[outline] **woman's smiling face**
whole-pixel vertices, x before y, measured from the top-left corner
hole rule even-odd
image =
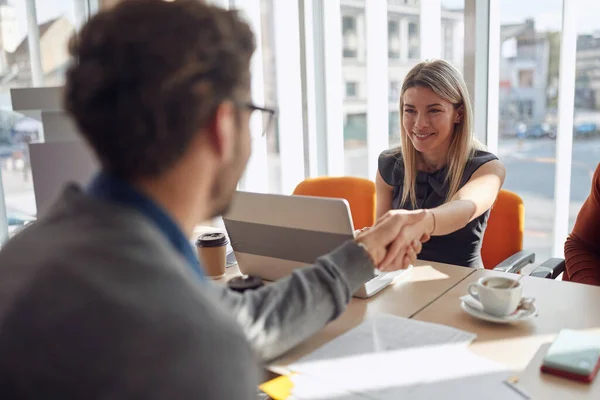
[[[443,99],[429,88],[425,87],[416,86],[408,89],[404,92],[403,99],[403,126],[405,134],[408,135],[413,145],[417,151],[425,154],[447,152],[451,143],[455,124],[460,123],[462,116],[462,109],[456,109],[453,104]]]

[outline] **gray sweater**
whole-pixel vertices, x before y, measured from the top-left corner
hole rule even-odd
[[[173,249],[156,227],[145,216],[132,209],[91,198],[73,186],[67,188],[49,212],[6,244],[0,252],[0,398],[93,399],[253,399],[260,379],[260,363],[275,358],[310,336],[343,311],[353,292],[372,276],[373,266],[368,253],[351,241],[316,261],[316,265],[298,270],[289,277],[255,291],[239,294],[205,281],[199,281],[182,256]]]

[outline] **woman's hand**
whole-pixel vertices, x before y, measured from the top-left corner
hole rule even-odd
[[[365,245],[376,267],[383,271],[389,271],[406,268],[414,262],[421,249],[421,238],[425,241],[429,239],[428,235],[422,234],[417,235],[419,228],[407,229],[412,226],[421,227],[420,222],[427,218],[427,213],[423,210],[412,211],[400,210],[394,210],[380,219],[373,227],[365,228],[357,232],[356,241]]]
[[[413,263],[421,250],[421,244],[428,241],[432,232],[435,228],[435,218],[433,214],[430,210],[417,210],[413,211],[403,210],[391,210],[382,216],[375,226],[384,223],[390,219],[399,220],[402,225],[397,238],[389,247],[386,256],[379,266],[379,270],[388,271],[404,268]],[[421,218],[414,219],[414,215],[420,215]]]

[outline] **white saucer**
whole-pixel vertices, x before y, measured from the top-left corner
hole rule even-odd
[[[461,298],[461,308],[470,315],[476,318],[490,322],[504,324],[520,322],[528,320],[535,317],[537,314],[537,309],[534,302],[529,309],[518,311],[517,313],[502,317],[489,314],[468,304],[473,301],[478,301],[471,298],[472,297],[468,295]],[[463,299],[468,296],[471,299]]]

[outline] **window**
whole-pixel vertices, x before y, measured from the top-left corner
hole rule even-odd
[[[399,22],[395,20],[388,20],[388,59],[400,59],[400,48],[401,47],[400,43],[400,37]]]
[[[396,147],[400,145],[400,124],[399,111],[389,111],[389,138],[391,147]]]
[[[352,33],[356,33],[356,20],[354,17],[350,16],[343,16],[342,19],[342,30],[343,34]]]
[[[453,31],[454,27],[451,23],[446,23],[442,25],[442,44],[443,58],[448,61],[452,62],[454,59],[454,35]]]
[[[29,165],[28,143],[43,140],[43,128],[39,121],[17,112],[13,111],[10,95],[10,88],[18,88],[63,85],[66,71],[70,59],[67,49],[67,42],[86,18],[88,10],[88,0],[35,0],[35,9],[28,10],[24,0],[0,1],[0,92],[0,162],[10,233],[36,215],[36,211],[31,173]],[[36,29],[39,36],[30,38],[39,42],[39,54],[34,53],[34,49],[29,46],[29,21],[37,21],[34,33]]]
[[[522,59],[535,59],[538,54],[538,52],[543,51],[543,46],[540,45],[544,38],[543,34],[540,35],[535,29],[535,19],[529,18],[525,20],[523,27],[523,31],[517,35],[517,55]]]
[[[408,22],[408,59],[419,59],[420,55],[420,48],[419,29],[418,22]]]
[[[265,105],[277,105],[276,59],[274,37],[273,14],[273,0],[261,0],[261,44],[263,67],[264,93],[264,101]],[[273,130],[266,135],[267,145],[267,166],[268,170],[269,190],[272,193],[281,193],[283,189],[281,179],[281,158],[279,144],[278,125],[275,120],[272,124]]]
[[[534,101],[532,100],[519,100],[516,102],[519,113],[519,117],[523,120],[527,120],[526,121],[533,119],[534,109]]]
[[[556,143],[553,139],[556,131],[556,117],[559,51],[562,17],[562,2],[549,3],[544,0],[533,0],[526,2],[514,0],[500,0],[501,42],[499,52],[500,59],[499,126],[499,144],[498,155],[506,167],[507,172],[504,188],[514,192],[523,198],[525,205],[525,217],[524,248],[536,252],[536,259],[542,262],[551,256],[553,241],[554,207],[554,192]]]
[[[388,23],[388,35],[391,36],[399,33],[399,26],[397,21],[391,20],[389,20]]]
[[[365,162],[365,158],[364,154],[366,149],[365,147],[367,127],[366,113],[351,113],[346,115],[344,125],[345,168],[345,175],[366,177]]]
[[[357,91],[358,93],[357,86],[358,88],[358,83],[356,82],[346,82],[346,91],[345,96],[348,98],[354,98],[358,96]]]
[[[343,54],[343,58],[357,58],[357,35],[356,18],[353,16],[342,16]]]
[[[593,0],[581,0],[578,7],[586,12],[577,13],[577,31],[575,95],[572,161],[569,220],[572,227],[581,206],[590,193],[593,173],[600,159],[600,154],[598,150],[600,146],[600,35],[598,28],[596,16],[600,13],[600,4]]]
[[[534,71],[529,69],[527,70],[521,70],[517,73],[519,73],[519,87],[524,88],[532,88],[534,85]]]
[[[450,62],[462,73],[464,61],[464,25],[465,11],[464,13],[465,4],[465,0],[441,0],[442,12],[442,24],[441,28],[442,42],[441,54],[444,59]]]
[[[343,57],[352,59],[353,58],[357,58],[357,53],[356,49],[353,49],[345,47],[343,50]]]
[[[343,117],[344,173],[350,176],[366,176],[366,170],[368,166],[366,154],[367,145],[366,138],[367,126],[366,117],[367,109],[366,90],[368,85],[366,59],[367,50],[367,42],[366,31],[367,27],[366,16],[367,1],[362,6],[347,0],[341,0],[340,4],[342,16],[343,51],[342,74],[344,80],[342,110]]]
[[[395,104],[399,102],[400,84],[398,81],[391,81],[389,87],[389,102]]]

